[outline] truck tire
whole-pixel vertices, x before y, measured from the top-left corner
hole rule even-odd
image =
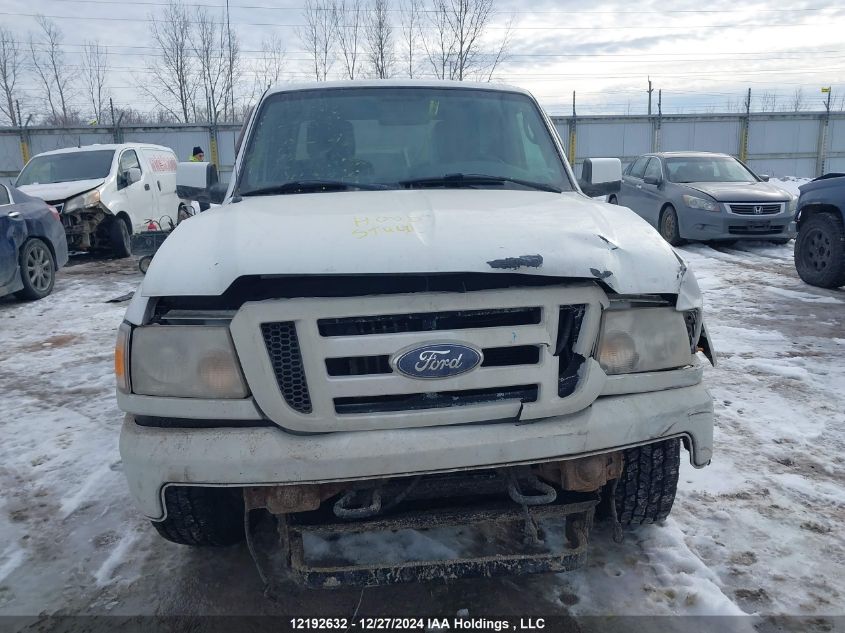
[[[244,508],[241,489],[236,488],[182,487],[167,487],[165,491],[166,518],[162,521],[152,523],[160,535],[167,540],[179,544],[193,546],[214,546],[219,547],[237,544],[244,539]]]
[[[824,288],[835,288],[845,285],[845,228],[840,218],[832,213],[823,212],[814,214],[802,222],[794,246],[794,261],[799,277],[808,284]]]
[[[19,258],[19,264],[23,288],[15,293],[18,298],[29,300],[36,300],[41,299],[49,295],[54,287],[56,268],[51,250],[43,240],[36,238],[29,238],[20,249]]]
[[[125,258],[131,256],[131,243],[129,231],[126,223],[122,218],[118,217],[109,224],[109,237],[113,252],[116,258]]]
[[[671,511],[676,493],[679,473],[680,455],[680,440],[677,438],[624,450],[624,464],[623,471],[615,490],[615,502],[618,521],[625,529],[661,521],[667,517]]]

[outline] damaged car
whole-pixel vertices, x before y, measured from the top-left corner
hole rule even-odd
[[[466,82],[377,81],[309,84],[267,91],[249,118],[228,189],[223,193],[207,163],[180,164],[180,189],[220,205],[177,227],[158,251],[119,328],[115,357],[118,404],[126,413],[119,447],[132,498],[165,539],[190,546],[223,546],[247,539],[265,582],[276,572],[319,587],[574,569],[582,562],[596,512],[625,529],[666,519],[675,498],[682,446],[697,469],[710,463],[713,445],[713,403],[702,382],[705,356],[714,360],[695,274],[650,225],[627,209],[590,198],[618,190],[622,169],[618,159],[588,159],[579,184],[548,118],[528,91]],[[500,548],[445,560],[320,561],[307,552],[308,535],[429,529],[490,522],[516,531]],[[276,525],[275,556],[262,556],[255,517],[265,517]],[[551,523],[563,530],[560,548],[550,536]]]
[[[94,249],[111,251],[118,258],[131,256],[131,235],[145,230],[150,220],[169,219],[174,225],[180,217],[188,215],[188,204],[177,197],[176,190],[176,155],[167,147],[137,143],[115,145],[95,145],[57,150],[38,154],[28,162],[16,180],[16,186],[25,193],[45,200],[59,211],[70,250],[86,251]]]

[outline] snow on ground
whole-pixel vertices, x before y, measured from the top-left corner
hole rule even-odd
[[[163,542],[128,502],[117,446],[121,417],[113,399],[112,346],[126,304],[106,302],[134,289],[140,279],[132,261],[82,261],[62,271],[53,295],[35,304],[0,298],[0,615],[67,613],[154,614],[248,614],[351,615],[360,601],[359,615],[434,613],[450,615],[467,608],[471,616],[498,614],[593,614],[800,615],[823,618],[845,611],[845,469],[841,457],[845,448],[845,327],[845,293],[808,287],[796,277],[789,246],[750,241],[728,248],[691,245],[678,250],[698,274],[707,305],[707,322],[719,353],[719,366],[705,372],[718,413],[713,464],[699,471],[683,463],[679,495],[672,516],[664,525],[645,528],[616,545],[606,524],[594,529],[587,566],[570,574],[374,588],[291,592],[276,603],[266,600],[245,547],[197,551]],[[370,539],[310,543],[316,553],[364,558],[407,552],[419,557],[465,550],[472,540],[462,531],[435,542],[433,534],[397,533],[390,542]],[[730,620],[733,630],[750,630],[759,619]]]
[[[781,178],[771,178],[769,182],[797,196],[800,195],[799,187],[803,184],[810,181],[810,178],[786,177]]]

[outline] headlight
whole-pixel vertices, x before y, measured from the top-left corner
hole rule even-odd
[[[194,398],[245,398],[248,392],[228,329],[220,326],[154,326],[137,327],[132,334],[130,362],[132,390],[134,394]]]
[[[787,210],[790,214],[794,214],[797,209],[798,200],[798,196],[793,196],[787,204]]]
[[[94,206],[100,203],[100,193],[97,189],[81,194],[70,199],[65,205],[63,209],[65,213],[74,211]]]
[[[719,211],[718,206],[716,202],[702,198],[688,195],[683,195],[682,197],[684,202],[688,207],[696,209],[701,209],[709,211]]]
[[[660,307],[605,311],[598,350],[598,361],[607,374],[615,374],[653,371],[687,366],[692,360],[689,338],[683,313],[671,308]]]

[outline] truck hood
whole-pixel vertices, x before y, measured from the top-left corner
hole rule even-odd
[[[239,277],[247,275],[351,275],[476,272],[485,273],[510,273],[601,280],[618,293],[677,293],[687,267],[650,225],[626,208],[595,201],[576,193],[474,189],[444,190],[439,189],[324,193],[255,197],[204,212],[180,224],[159,249],[147,273],[139,294],[146,296],[220,295]]]
[[[100,186],[105,181],[101,178],[97,179],[63,182],[26,185],[16,187],[21,191],[27,194],[49,202],[62,202],[74,196]]]
[[[789,193],[773,184],[768,182],[742,183],[678,183],[709,195],[719,202],[779,202],[788,201],[792,198]]]

